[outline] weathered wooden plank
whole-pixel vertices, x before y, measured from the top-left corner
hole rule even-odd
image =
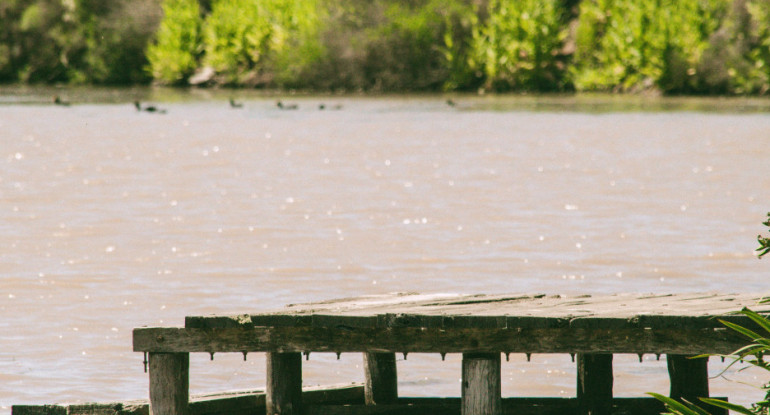
[[[11,415],[67,415],[67,406],[61,405],[13,405],[11,411]]]
[[[677,329],[663,330],[641,329],[619,329],[615,330],[570,328],[566,329],[462,329],[392,328],[387,330],[350,328],[280,327],[255,327],[251,328],[207,329],[161,328],[140,328],[133,330],[134,351],[163,352],[258,352],[262,351],[285,352],[395,352],[455,353],[472,352],[536,353],[616,353],[699,354],[704,353],[729,354],[746,343],[740,335],[728,330],[697,330]]]
[[[397,367],[395,353],[364,353],[365,391],[365,401],[367,405],[393,404],[398,398],[397,379]]]
[[[244,315],[230,316],[189,316],[185,317],[185,327],[192,328],[230,328],[253,327],[252,316],[245,314]]]
[[[110,406],[103,405],[92,403],[86,403],[84,404],[75,404],[67,406],[67,415],[149,415],[150,411],[149,404],[142,405],[134,404],[117,404]],[[190,415],[195,415],[192,411]]]
[[[668,354],[666,357],[670,381],[670,397],[679,400],[684,399],[697,405],[702,407],[706,407],[705,403],[700,402],[698,398],[703,397],[709,397],[708,371],[707,367],[708,363],[708,357],[694,359],[689,356]]]
[[[593,316],[569,318],[565,317],[504,316],[451,315],[445,316],[384,314],[375,316],[340,316],[323,314],[315,315],[277,315],[199,316],[188,316],[185,320],[185,327],[214,329],[219,328],[268,327],[314,327],[397,328],[402,327],[451,328],[560,328],[564,327],[617,329],[621,328],[690,329],[710,329],[726,327],[718,320],[723,320],[742,325],[755,330],[760,328],[748,318],[740,315],[704,316],[659,315],[638,315],[631,317],[599,317]]]
[[[163,353],[149,352],[149,380],[150,414],[155,415],[189,415],[189,353]]]
[[[429,315],[497,315],[584,318],[590,316],[625,318],[637,315],[669,315],[698,316],[727,314],[746,306],[770,312],[770,306],[757,304],[761,295],[748,294],[685,293],[662,295],[620,294],[599,296],[527,295],[522,296],[500,295],[430,295],[410,294],[382,295],[293,305],[274,313],[281,314],[320,314],[351,315],[404,314]]]
[[[461,415],[460,409],[461,403],[461,398],[399,398],[398,403],[389,405],[366,406],[362,405],[310,405],[306,407],[306,415]],[[579,415],[580,411],[577,398],[502,398],[502,414],[507,415]],[[665,410],[661,402],[653,398],[614,398],[612,402],[613,406],[612,415],[658,415]],[[727,415],[727,411],[712,407],[711,411],[712,415]]]
[[[377,327],[378,320],[376,316],[339,316],[323,314],[312,314],[311,324],[313,327],[326,328],[332,327],[337,328],[346,328],[350,327],[357,328],[373,328]]]
[[[458,315],[456,316],[443,316],[442,321],[442,327],[446,329],[464,328],[467,329],[475,328],[484,329],[504,329],[508,327],[508,318],[505,316],[484,316],[462,315]]]
[[[377,327],[382,328],[405,328],[409,327],[434,328],[438,328],[443,327],[444,316],[426,315],[402,313],[387,313],[376,315],[377,321]]]
[[[377,414],[460,415],[460,398],[417,398],[407,397],[399,398],[396,404],[372,406],[364,406],[363,397],[364,390],[362,385],[342,386],[304,389],[303,393],[306,415],[366,415]],[[255,413],[264,413],[264,392],[249,392],[225,393],[194,397],[191,399],[190,410],[192,415],[251,415]],[[502,398],[503,413],[507,415],[578,415],[578,401],[574,398],[516,398]],[[614,415],[657,415],[663,411],[663,404],[652,398],[613,398]],[[75,405],[12,405],[12,415],[91,415],[91,412],[79,412],[76,408],[86,408],[89,404]],[[94,407],[99,407],[109,415],[149,415],[149,405],[145,402],[130,401],[121,403],[90,404]],[[714,415],[727,415],[725,411],[710,407],[709,411]],[[244,402],[246,398],[252,398],[252,404],[233,403],[233,399]],[[141,408],[137,413],[135,407]]]
[[[461,414],[462,415],[502,415],[501,386],[501,358],[500,353],[464,353],[462,360]]]
[[[613,354],[584,354],[582,353],[577,355],[577,397],[581,415],[610,415],[612,411],[613,399],[613,370],[612,366]]]
[[[580,317],[569,320],[569,327],[573,328],[594,329],[622,329],[639,328],[638,319],[634,318],[597,317]]]
[[[506,316],[506,328],[511,329],[531,329],[554,328],[564,328],[569,327],[570,321],[572,319],[565,317],[552,317],[530,316]]]
[[[760,312],[770,313],[770,305],[757,303],[762,296],[748,294],[686,294],[653,295],[623,294],[599,296],[527,295],[434,295],[404,294],[372,296],[293,305],[274,312],[231,316],[195,316],[186,318],[186,328],[224,328],[241,326],[292,327],[315,326],[333,327],[337,326],[395,328],[412,327],[439,328],[546,328],[566,326],[565,321],[575,328],[685,328],[689,329],[722,327],[714,316],[749,321],[740,316],[730,315],[744,306]]]
[[[251,415],[265,412],[265,391],[256,391],[232,391],[191,396],[189,406],[191,415]],[[93,415],[97,414],[114,415],[149,415],[149,403],[146,399],[133,401],[99,403],[42,405],[13,405],[12,410],[13,415]],[[315,386],[303,389],[302,396],[303,403],[330,405],[362,405],[364,401],[364,387],[361,383],[340,385]]]
[[[267,361],[266,402],[266,415],[297,415],[301,414],[302,406],[302,358],[301,353],[282,353],[268,352],[266,357]]]

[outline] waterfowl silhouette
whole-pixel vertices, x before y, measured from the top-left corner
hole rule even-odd
[[[455,107],[456,106],[456,102],[450,98],[446,100],[446,104],[451,107]]]
[[[52,101],[55,105],[64,106],[69,106],[70,104],[70,102],[62,99],[60,96],[56,95],[57,96],[52,97]]]
[[[142,106],[140,102],[138,101],[134,101],[134,105],[138,112],[139,111],[143,111],[153,113],[165,114],[167,110],[159,108],[153,105],[150,105]]]
[[[281,101],[279,99],[276,104],[277,107],[283,110],[294,110],[298,109],[298,105],[296,104],[285,104]]]
[[[338,110],[342,109],[342,104],[336,104],[329,107],[326,106],[326,104],[322,103],[318,105],[319,110],[324,110],[328,108],[329,109],[334,110]]]
[[[232,98],[229,99],[230,107],[233,108],[243,108],[243,103],[239,102],[237,102]]]

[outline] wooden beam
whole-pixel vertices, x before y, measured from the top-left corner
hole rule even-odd
[[[149,355],[149,385],[150,411],[151,415],[189,415],[189,353],[151,353]]]
[[[577,354],[577,398],[579,403],[581,415],[610,415],[612,412],[613,398],[613,370],[612,366],[613,354],[581,354]]]
[[[461,415],[502,415],[501,380],[501,360],[500,353],[464,353],[462,362]]]
[[[323,399],[318,395],[304,391],[303,400],[303,411],[307,415],[382,415],[386,414],[399,415],[460,415],[460,398],[399,398],[395,404],[368,406],[363,404],[363,385],[353,387],[356,391],[354,401],[347,400],[348,390],[341,390],[340,401]],[[49,405],[12,405],[12,415],[42,415],[93,414],[106,415],[147,415],[149,410],[146,402],[129,401],[97,404]],[[572,415],[578,411],[578,399],[545,397],[529,398],[503,398],[503,415]],[[241,399],[243,392],[221,394],[224,398],[208,396],[203,406],[193,398],[190,410],[192,415],[242,415],[264,413],[264,394],[250,396],[252,402],[241,405],[228,401]],[[655,398],[613,398],[614,413],[640,415],[657,415],[664,411],[663,404]],[[727,415],[727,411],[714,407],[709,410],[714,415]],[[337,394],[332,388],[325,393]],[[723,397],[717,399],[727,400]]]
[[[302,364],[301,353],[296,352],[290,353],[272,353],[267,353],[266,409],[266,415],[298,415],[301,413],[302,400]]]
[[[694,355],[705,353],[728,354],[745,345],[745,339],[729,330],[650,329],[545,328],[541,329],[449,329],[404,327],[385,329],[339,327],[245,327],[239,328],[205,329],[185,328],[136,328],[133,333],[133,351],[164,352],[304,352],[386,352],[390,353],[411,352],[440,353],[488,352],[521,353],[646,353]]]
[[[245,391],[233,391],[210,393],[190,396],[190,415],[252,415],[256,413],[265,413],[265,395],[264,390]],[[130,401],[47,405],[12,405],[12,415],[149,415],[149,402],[145,400],[128,400]],[[318,386],[303,388],[303,405],[364,405],[364,387],[362,383],[350,384]],[[457,405],[459,409],[459,398]]]
[[[309,405],[306,409],[306,415],[460,415],[460,398],[399,398],[398,404],[373,406],[355,405]],[[540,397],[538,398],[506,398],[502,399],[503,415],[574,415],[578,413],[578,401],[574,398],[552,398]],[[665,411],[664,405],[659,401],[653,398],[613,398],[614,413],[632,415],[658,415]],[[711,414],[716,415],[727,415],[727,411],[720,408],[713,407]]]
[[[365,389],[365,401],[367,405],[388,404],[392,404],[398,399],[397,384],[397,367],[395,353],[364,353]]]
[[[708,362],[708,357],[693,359],[689,356],[668,354],[666,357],[670,381],[670,397],[679,400],[684,399],[701,407],[711,409],[711,407],[701,402],[698,398],[703,397],[709,397],[708,370],[707,366]]]

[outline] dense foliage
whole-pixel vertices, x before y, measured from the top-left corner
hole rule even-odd
[[[571,91],[653,91],[670,94],[767,94],[770,90],[770,0],[517,0],[258,0],[3,0],[0,4],[0,82],[55,83],[138,83],[152,81],[169,85],[204,84],[261,87],[387,91],[412,90]]]
[[[484,23],[474,27],[473,46],[475,58],[472,66],[480,68],[484,76],[486,88],[494,90],[512,90],[558,91],[566,88],[568,81],[565,70],[566,57],[562,51],[567,34],[566,25],[566,12],[557,0],[490,0],[488,8],[488,17]]]
[[[202,52],[200,47],[202,39],[201,34],[202,21],[200,9],[197,0],[170,0],[163,3],[163,13],[165,17],[159,27],[156,36],[156,42],[148,47],[147,56],[150,62],[150,72],[153,78],[170,84],[184,84],[197,68]]]
[[[53,83],[65,82],[103,84],[148,82],[151,78],[145,70],[147,59],[144,52],[162,16],[156,0],[1,0],[0,5],[0,82]]]

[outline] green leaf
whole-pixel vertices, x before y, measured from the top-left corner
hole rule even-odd
[[[700,400],[711,405],[748,415],[756,415],[755,413],[748,409],[740,405],[734,404],[721,400],[710,398],[700,398]]]
[[[654,397],[662,402],[670,409],[681,415],[709,415],[706,411],[693,405],[689,403],[685,404],[666,396],[657,393],[649,392],[647,394]]]
[[[748,317],[766,331],[770,334],[770,321],[766,317],[759,314],[747,308],[745,308],[740,312]]]
[[[753,331],[737,324],[726,321],[720,319],[719,321],[725,326],[754,340],[761,338],[761,336]]]

